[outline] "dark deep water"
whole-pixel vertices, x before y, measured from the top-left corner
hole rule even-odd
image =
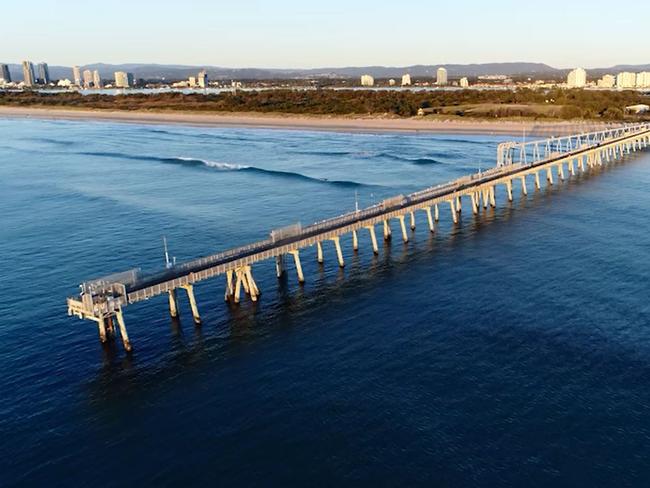
[[[299,288],[293,273],[278,286],[271,261],[253,269],[263,295],[258,306],[246,301],[236,310],[223,304],[223,279],[208,281],[195,288],[204,326],[195,329],[184,297],[180,325],[170,321],[164,296],[124,309],[135,353],[128,358],[119,346],[103,350],[94,324],[65,316],[65,299],[82,280],[133,267],[156,268],[163,263],[161,236],[166,234],[173,254],[183,260],[264,237],[271,228],[296,222],[308,223],[354,208],[356,190],[361,206],[493,165],[497,138],[486,136],[374,135],[240,129],[221,129],[0,119],[0,292],[0,486],[110,486],[210,484],[222,486],[359,485],[378,486],[647,486],[650,479],[650,305],[648,281],[650,277],[650,153],[635,154],[622,163],[534,192],[507,205],[501,189],[497,208],[473,217],[466,203],[461,226],[451,229],[449,209],[442,206],[440,232],[430,237],[423,213],[409,245],[402,244],[395,225],[393,242],[373,258],[367,233],[360,234],[361,251],[355,256],[345,239],[346,269],[339,272],[333,248],[325,244],[325,267],[318,268],[314,249],[302,253],[307,283]]]

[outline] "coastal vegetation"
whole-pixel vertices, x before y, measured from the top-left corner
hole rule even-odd
[[[0,92],[0,105],[10,106],[140,111],[245,112],[332,116],[378,116],[411,117],[420,114],[450,118],[505,118],[617,120],[638,120],[649,116],[625,114],[625,107],[637,104],[648,104],[649,96],[633,91],[598,91],[554,89],[550,90],[458,90],[454,91],[368,90],[322,90],[282,90],[226,92],[218,94],[184,94],[176,92],[151,94],[129,93],[119,95],[33,92]]]

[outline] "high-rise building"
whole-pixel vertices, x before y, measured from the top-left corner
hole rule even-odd
[[[642,72],[637,74],[636,79],[636,87],[639,88],[650,88],[650,72]]]
[[[616,84],[616,77],[608,74],[609,75],[604,75],[602,78],[597,81],[597,86],[600,88],[613,88]]]
[[[370,87],[374,86],[374,78],[370,75],[361,75],[361,85]]]
[[[196,87],[197,83],[196,77],[194,76],[190,76],[188,80],[188,84],[190,88],[192,88]]]
[[[74,66],[73,69],[73,74],[74,84],[77,86],[81,87],[82,85],[82,81],[81,70],[79,66]]]
[[[10,83],[12,80],[11,81],[11,76],[8,65],[6,64],[0,64],[0,78],[2,78],[6,83]]]
[[[93,72],[88,69],[83,71],[83,87],[84,89],[88,89],[92,87],[93,83]]]
[[[34,86],[35,82],[35,76],[33,63],[29,61],[23,61],[22,64],[24,82],[25,86],[29,87]]]
[[[47,63],[42,62],[38,64],[38,80],[40,84],[44,84],[45,85],[49,84],[51,80],[50,81],[49,69]]]
[[[567,80],[567,86],[570,88],[581,88],[586,86],[587,82],[587,75],[586,71],[582,68],[577,68],[569,73]]]
[[[103,83],[100,74],[98,70],[94,70],[93,73],[93,85],[95,89],[99,89],[103,88]]]
[[[404,86],[408,86],[412,84],[410,74],[405,74],[402,76],[401,85]]]
[[[128,88],[134,85],[134,74],[130,73],[119,71],[121,72],[115,72],[115,84],[117,88]]]
[[[617,88],[622,89],[630,89],[636,87],[636,74],[631,72],[622,72],[617,75],[616,80],[616,84]]]
[[[467,77],[462,77],[459,82],[461,88],[468,88],[469,86],[469,82]]]
[[[447,85],[448,81],[448,75],[447,71],[444,67],[440,67],[439,69],[438,67],[437,73],[436,84],[442,86]]]
[[[198,74],[197,83],[198,81],[198,86],[201,88],[206,88],[208,84],[208,78],[206,70],[201,70]]]

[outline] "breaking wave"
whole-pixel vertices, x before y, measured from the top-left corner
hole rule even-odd
[[[308,181],[342,187],[356,187],[377,186],[346,180],[331,180],[324,178],[312,177],[296,172],[266,169],[258,167],[187,157],[164,157],[107,152],[84,152],[79,154],[90,156],[124,159],[142,161],[152,161],[167,164],[173,164],[205,168],[220,171],[240,171],[255,174],[281,178]]]

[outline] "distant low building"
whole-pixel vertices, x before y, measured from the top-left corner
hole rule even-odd
[[[461,88],[468,88],[469,86],[469,82],[467,77],[462,77],[460,80],[459,84]]]
[[[597,86],[600,88],[614,88],[616,84],[616,77],[608,74],[609,75],[604,75],[602,78],[597,81]]]
[[[396,84],[396,80],[394,79],[389,79],[389,86],[395,86]]]
[[[410,86],[412,83],[410,74],[405,74],[402,76],[401,85],[404,86]]]
[[[616,80],[616,84],[617,88],[622,89],[632,89],[636,87],[636,74],[631,72],[623,72],[618,74]]]
[[[370,75],[361,75],[361,86],[365,86],[370,87],[374,86],[374,78]]]
[[[133,86],[134,82],[134,74],[120,71],[115,73],[115,86],[118,88],[128,88]]]
[[[443,86],[448,84],[448,74],[447,70],[443,67],[441,67],[437,69],[436,85]]]
[[[72,86],[73,84],[73,82],[71,80],[67,79],[62,79],[57,82],[57,87],[62,87],[67,88]]]
[[[586,86],[587,82],[587,75],[586,71],[582,68],[577,68],[569,73],[567,80],[567,84],[568,88],[582,88]]]

